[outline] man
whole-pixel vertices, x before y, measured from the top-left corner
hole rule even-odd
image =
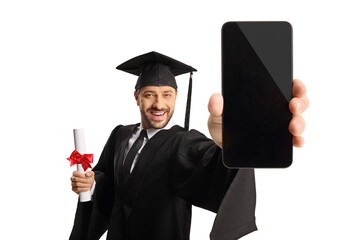
[[[215,94],[210,98],[208,127],[213,140],[207,138],[196,130],[187,131],[171,122],[177,95],[177,86],[174,76],[197,70],[176,60],[155,52],[151,52],[131,59],[120,65],[119,69],[139,76],[135,89],[134,96],[141,113],[141,123],[127,126],[117,126],[112,132],[105,146],[98,163],[93,170],[84,174],[75,171],[71,178],[73,191],[77,193],[93,189],[93,201],[85,203],[78,203],[73,230],[70,239],[98,239],[108,229],[107,239],[127,239],[131,240],[150,239],[162,240],[189,239],[191,216],[191,206],[194,205],[218,213],[211,234],[211,239],[237,239],[255,230],[255,186],[253,169],[231,170],[223,166],[221,156],[221,118],[223,101],[221,94]],[[303,140],[300,135],[304,129],[304,121],[300,115],[308,106],[304,85],[299,80],[294,80],[293,93],[294,97],[290,103],[290,109],[294,116],[288,128],[293,135],[293,146],[303,146]],[[185,125],[188,126],[189,107],[188,106]],[[191,81],[189,85],[191,93]]]

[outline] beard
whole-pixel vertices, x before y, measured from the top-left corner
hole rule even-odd
[[[155,126],[152,122],[147,116],[144,110],[140,109],[142,121],[143,120],[149,128],[160,129],[166,126],[171,119],[174,111],[170,112],[167,108],[166,111],[167,115],[168,113],[168,118],[161,125],[157,126]],[[155,110],[162,111],[166,109],[161,109],[160,110],[156,109],[149,109],[148,111],[153,110]]]

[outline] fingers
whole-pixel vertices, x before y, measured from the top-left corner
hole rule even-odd
[[[294,115],[299,115],[303,113],[309,106],[309,104],[310,104],[307,96],[303,96],[305,97],[299,98],[295,97],[291,99],[290,103],[289,104],[289,108],[290,112]]]
[[[69,179],[73,182],[88,183],[91,181],[87,178],[82,178],[73,176]]]
[[[308,98],[306,95],[306,88],[304,84],[298,79],[294,79],[293,82],[293,97],[290,102],[289,105],[289,109],[293,116],[292,120],[290,121],[289,128],[290,133],[293,135],[293,146],[298,147],[302,147],[304,144],[304,138],[300,136],[303,132],[305,128],[305,122],[301,114],[304,113],[309,106],[310,103]]]
[[[73,174],[74,177],[82,178],[86,178],[84,173],[81,173],[77,171],[74,171]]]
[[[208,106],[208,109],[210,113],[213,117],[219,117],[222,115],[223,107],[223,98],[221,94],[219,93],[214,93],[210,98]]]
[[[293,146],[296,147],[302,147],[304,144],[304,138],[300,136],[293,136],[293,140],[292,143],[293,141]]]
[[[292,94],[293,92],[293,97],[300,98],[305,97],[306,95],[306,88],[304,84],[298,79],[294,79],[293,82],[293,87]]]
[[[73,186],[72,191],[78,194],[81,192],[85,192],[90,190],[90,188],[82,188],[74,187]]]
[[[71,184],[74,189],[75,187],[78,191],[82,191],[81,189],[87,189],[83,191],[86,191],[89,190],[91,185],[89,183],[73,182],[71,183],[73,184]]]
[[[90,190],[91,187],[93,182],[94,176],[94,172],[90,171],[84,174],[74,170],[73,175],[70,179],[71,181],[72,191],[73,191],[78,194],[80,192],[86,191]]]
[[[85,183],[78,181],[73,181],[71,182],[72,190],[73,191],[77,193],[90,190],[91,186],[91,184],[89,182]]]
[[[292,120],[290,121],[289,128],[290,133],[294,136],[300,136],[303,132],[305,128],[305,122],[302,116],[300,115],[298,116],[293,116]]]

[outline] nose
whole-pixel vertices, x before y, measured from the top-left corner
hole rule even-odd
[[[162,96],[160,94],[160,96],[158,95],[155,99],[153,106],[153,107],[157,109],[161,109],[165,107],[164,100]]]

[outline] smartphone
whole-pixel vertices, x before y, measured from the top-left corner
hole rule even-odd
[[[292,27],[290,23],[283,21],[271,21],[267,22],[228,22],[223,25],[221,33],[222,43],[222,92],[224,100],[224,106],[222,119],[223,123],[223,164],[230,168],[286,168],[292,164],[292,135],[288,129],[292,115],[289,109],[289,102],[292,97],[292,50]]]

